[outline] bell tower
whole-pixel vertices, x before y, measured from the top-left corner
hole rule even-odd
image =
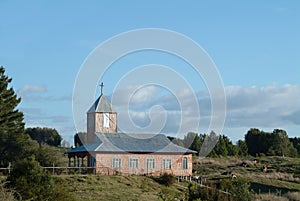
[[[114,111],[110,103],[107,98],[103,95],[103,89],[104,85],[102,81],[101,85],[101,93],[99,97],[94,103],[88,111],[87,114],[87,128],[88,142],[90,143],[95,142],[95,134],[98,133],[117,133],[117,112]]]

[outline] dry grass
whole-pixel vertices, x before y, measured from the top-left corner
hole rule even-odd
[[[259,195],[256,195],[254,201],[289,201],[289,199],[285,197],[277,196],[273,194],[263,194]]]
[[[5,182],[0,181],[0,200],[10,201],[14,201],[15,199],[14,194],[16,193],[13,190],[5,188],[4,185],[5,187]]]
[[[291,201],[300,201],[300,192],[290,192],[284,195],[286,197]]]
[[[266,194],[256,195],[254,200],[257,201],[300,201],[300,192],[289,192],[281,196],[278,196],[274,194]]]

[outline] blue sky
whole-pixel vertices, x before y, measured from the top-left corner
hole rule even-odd
[[[0,24],[0,65],[4,66],[8,75],[13,78],[13,87],[23,99],[19,109],[25,113],[26,126],[43,126],[56,128],[64,138],[72,143],[72,136],[76,133],[72,116],[72,94],[77,75],[82,64],[93,49],[106,40],[116,35],[133,29],[150,28],[157,28],[168,29],[183,34],[198,43],[209,55],[216,65],[222,78],[225,88],[227,100],[227,116],[223,132],[235,141],[242,138],[249,128],[256,127],[270,132],[275,128],[284,128],[290,136],[299,136],[300,126],[300,12],[300,2],[296,1],[159,1],[22,1],[14,1],[2,0],[0,4],[1,13]],[[164,53],[150,51],[130,55],[118,61],[104,77],[98,79],[105,82],[105,95],[110,96],[117,82],[124,74],[135,66],[153,63],[158,63],[170,66],[186,78],[194,89],[200,94],[205,94],[205,88],[202,81],[194,77],[188,67],[178,67],[185,65],[178,59],[172,58]],[[146,98],[133,113],[140,112],[153,103],[158,104],[159,100],[166,100],[168,93],[163,96],[157,97],[158,91],[147,88]],[[149,120],[143,112],[133,117],[135,123],[145,126]],[[171,135],[175,130],[171,120],[162,131]],[[161,104],[167,108],[177,104],[175,100]],[[129,86],[124,86],[124,94]],[[94,86],[95,90],[99,92],[99,87]],[[204,128],[198,132],[207,132]],[[199,100],[200,110],[202,105]]]

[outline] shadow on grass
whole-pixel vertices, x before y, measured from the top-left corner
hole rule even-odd
[[[287,188],[277,187],[271,185],[261,184],[262,183],[251,182],[250,187],[254,192],[258,194],[269,193],[277,194],[279,192],[282,194],[284,194],[288,192],[298,191],[295,189],[291,189]]]

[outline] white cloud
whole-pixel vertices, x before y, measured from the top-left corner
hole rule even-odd
[[[227,100],[227,114],[225,127],[229,128],[271,127],[275,128],[280,127],[284,127],[290,125],[300,125],[300,85],[277,85],[273,84],[261,87],[255,86],[246,87],[240,86],[228,86],[225,88]],[[117,105],[116,109],[120,115],[119,119],[120,126],[130,130],[130,124],[126,121],[123,125],[122,120],[124,114],[132,115],[131,118],[137,125],[146,126],[152,121],[156,122],[166,114],[166,120],[164,125],[161,130],[162,132],[175,135],[181,125],[184,132],[192,131],[195,126],[193,123],[199,117],[196,111],[195,106],[192,102],[194,95],[191,91],[185,89],[175,94],[158,92],[154,87],[135,95],[134,102],[130,102],[129,113],[126,109],[126,103],[125,99],[130,97],[125,89],[122,93],[127,95],[125,98],[120,96],[123,104]],[[200,111],[200,128],[208,129],[211,117],[211,101],[208,91],[200,91],[196,93],[197,101]],[[165,110],[159,111],[155,111],[159,114],[150,116],[151,107],[160,105]],[[211,91],[214,96],[218,96],[218,91]],[[159,118],[157,120],[150,118]]]
[[[22,98],[22,96],[26,96],[27,94],[38,93],[42,93],[47,92],[47,88],[45,86],[37,85],[24,85],[24,86],[16,92],[19,94]]]
[[[296,85],[285,85],[281,86],[273,85],[269,85],[264,87],[246,87],[234,86],[226,87],[227,101],[227,122],[226,126],[232,127],[253,126],[263,126],[268,127],[288,125],[297,123],[297,121],[292,114],[297,114],[300,108],[300,86]]]
[[[20,96],[23,100],[39,102],[42,101],[71,101],[72,99],[71,95],[66,95],[58,97],[51,96],[47,96],[48,89],[44,86],[38,85],[25,85],[17,91],[18,96]]]

